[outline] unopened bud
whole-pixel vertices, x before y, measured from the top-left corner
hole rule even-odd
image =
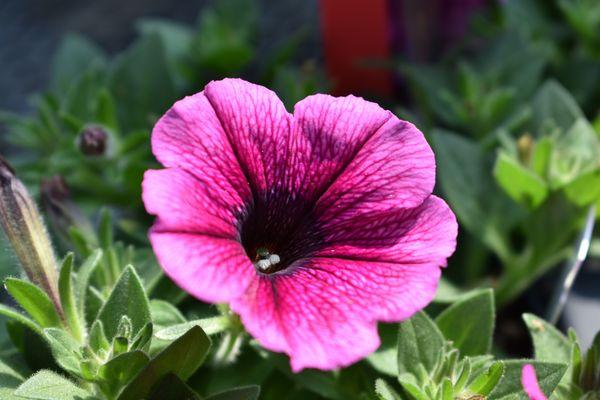
[[[517,141],[517,147],[520,161],[525,165],[529,165],[534,145],[534,141],[532,136],[528,133],[523,134]]]
[[[107,147],[108,135],[101,127],[95,126],[88,126],[78,135],[77,143],[80,150],[83,154],[93,156],[99,156],[104,154]]]
[[[62,312],[58,293],[58,276],[56,259],[50,241],[49,237],[37,208],[24,185],[16,178],[14,171],[4,159],[0,156],[0,224],[4,230],[22,266],[30,280],[42,288],[50,297],[59,311]]]
[[[70,239],[69,229],[73,227],[77,228],[82,235],[90,242],[95,242],[95,234],[91,223],[83,214],[71,199],[69,187],[63,177],[57,175],[47,179],[42,180],[40,185],[41,203],[43,210],[48,217],[53,230],[64,242],[69,243]]]

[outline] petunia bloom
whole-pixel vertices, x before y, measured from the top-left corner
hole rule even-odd
[[[542,391],[539,386],[534,367],[530,364],[523,365],[522,371],[521,382],[525,392],[531,400],[547,400],[547,398]]]
[[[164,272],[190,294],[205,302],[228,303],[247,329],[264,348],[289,354],[294,372],[306,368],[332,369],[352,364],[378,348],[377,321],[399,321],[408,318],[433,300],[443,265],[455,249],[457,225],[454,215],[443,200],[431,194],[435,179],[435,157],[420,131],[375,104],[353,96],[337,98],[326,95],[312,95],[296,104],[292,116],[272,91],[236,78],[208,83],[203,91],[179,101],[159,120],[152,133],[152,151],[166,169],[146,171],[143,184],[143,199],[148,212],[158,217],[148,236]]]

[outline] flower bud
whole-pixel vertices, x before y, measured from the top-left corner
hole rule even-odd
[[[96,242],[94,231],[91,222],[86,218],[78,207],[71,200],[69,187],[63,177],[57,175],[47,179],[42,180],[40,185],[41,203],[43,209],[48,218],[53,231],[66,243],[70,242],[69,228],[73,227],[77,228],[82,235],[91,243]]]
[[[80,134],[77,140],[78,147],[83,154],[91,156],[99,156],[104,154],[107,147],[108,135],[101,127],[95,126],[88,126]]]
[[[528,133],[523,134],[517,141],[517,147],[520,161],[525,165],[529,165],[534,146],[534,138]]]
[[[58,279],[57,264],[54,252],[51,246],[50,240],[40,215],[36,206],[22,182],[16,178],[14,171],[4,159],[0,156],[0,224],[4,230],[22,266],[30,280],[39,286],[47,293],[54,303],[58,311],[62,313],[58,293]]]

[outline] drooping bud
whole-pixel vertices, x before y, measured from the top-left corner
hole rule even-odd
[[[108,135],[101,127],[95,126],[88,126],[80,133],[77,139],[77,143],[78,147],[83,154],[91,156],[99,156],[104,154],[107,147]]]
[[[63,177],[57,175],[47,179],[42,180],[40,185],[41,203],[43,209],[45,213],[49,218],[50,224],[54,232],[65,242],[69,243],[71,238],[69,232],[70,227],[75,227],[88,241],[92,243],[96,241],[94,231],[91,223],[84,215],[71,199],[69,187]]]
[[[31,281],[41,287],[50,297],[61,314],[62,312],[58,292],[58,279],[57,262],[49,237],[38,210],[22,182],[16,178],[14,171],[8,163],[0,156],[0,224],[4,230],[26,274]]]

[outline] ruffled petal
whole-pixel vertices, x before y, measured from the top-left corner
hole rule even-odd
[[[226,79],[210,82],[205,88],[204,93],[215,111],[232,147],[236,157],[256,197],[263,197],[268,196],[268,192],[275,191],[280,188],[285,175],[285,170],[291,138],[290,134],[291,116],[275,93],[264,87],[247,82],[240,79]]]
[[[245,213],[244,203],[237,193],[226,192],[218,193],[211,189],[212,182],[207,182],[204,177],[196,176],[181,168],[172,168],[160,170],[149,170],[145,173],[143,183],[143,200],[148,213],[158,216],[159,231],[163,231],[196,233],[205,235],[235,239],[239,238],[238,226],[240,217]]]
[[[333,219],[395,208],[412,208],[421,204],[432,192],[435,181],[435,161],[433,153],[421,132],[410,123],[392,117],[372,135],[327,191],[320,199],[316,206],[316,214],[323,219]]]
[[[181,168],[202,179],[210,186],[213,192],[239,197],[250,202],[252,197],[249,185],[226,135],[219,119],[203,92],[179,100],[156,124],[152,133],[152,150],[157,159],[166,167]]]
[[[383,109],[376,104],[355,96],[340,97],[318,94],[306,98],[295,105],[293,133],[294,140],[288,166],[289,179],[289,191],[300,194],[311,202],[315,202],[322,195],[358,154],[362,147],[392,116],[390,112]]]
[[[243,293],[255,274],[255,270],[243,248],[237,241],[197,234],[161,231],[161,226],[157,223],[150,232],[150,240],[158,260],[167,275],[184,290],[200,300],[216,303],[230,301]]]
[[[245,295],[232,303],[232,309],[239,313],[246,328],[265,348],[290,354],[293,371],[298,371],[304,368],[332,369],[349,365],[367,356],[379,346],[376,321],[398,321],[409,317],[429,303],[435,294],[440,275],[440,268],[436,265],[417,264],[407,265],[322,258],[304,260],[289,274],[258,278],[253,281]]]
[[[424,263],[446,266],[446,259],[455,251],[458,226],[455,216],[443,200],[432,195],[419,206],[412,209],[391,209],[387,211],[360,214],[350,217],[322,221],[319,228],[324,238],[325,245],[315,253],[315,256],[360,260],[372,260],[406,264],[411,263]]]

